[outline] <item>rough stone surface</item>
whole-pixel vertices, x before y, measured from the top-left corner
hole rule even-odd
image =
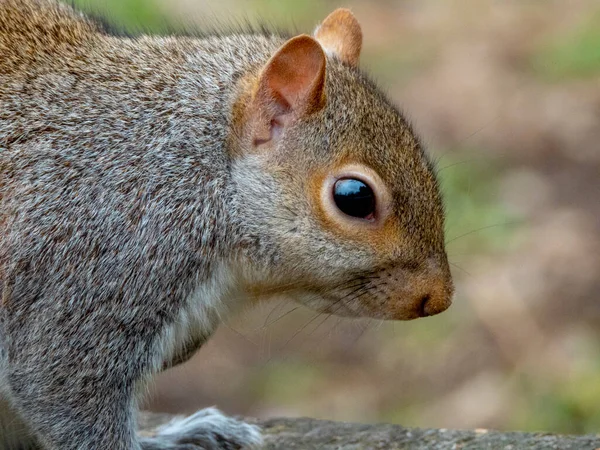
[[[382,449],[387,450],[409,449],[422,450],[481,450],[485,449],[522,450],[532,449],[589,450],[600,449],[600,435],[568,436],[539,433],[503,432],[488,430],[463,431],[459,430],[405,428],[399,425],[381,424],[360,424],[336,422],[304,418],[278,418],[265,420],[247,419],[248,422],[256,423],[262,427],[266,444],[264,448],[270,450],[337,450],[341,449],[348,450]],[[151,433],[153,428],[170,420],[174,417],[166,414],[143,413],[140,419],[140,425],[144,433]]]

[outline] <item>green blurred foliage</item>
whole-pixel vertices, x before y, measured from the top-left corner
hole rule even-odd
[[[539,377],[533,379],[522,374],[517,381],[518,388],[522,395],[519,402],[515,407],[510,426],[516,429],[527,431],[551,430],[563,433],[581,434],[592,433],[597,433],[600,428],[600,373],[600,364],[596,362],[585,369],[574,373],[572,379],[548,379],[544,380]]]
[[[162,8],[164,3],[151,0],[104,0],[100,2],[96,0],[73,0],[73,4],[85,12],[106,19],[109,24],[123,30],[134,32],[140,30],[147,32],[161,32],[173,28],[173,24],[168,20],[169,16]]]
[[[253,11],[251,16],[239,11],[233,11],[230,17],[221,17],[216,15],[217,8],[208,8],[208,16],[193,15],[189,17],[174,17],[171,12],[164,7],[169,3],[155,0],[73,0],[74,4],[85,12],[108,19],[109,23],[117,28],[131,32],[164,33],[183,31],[192,28],[203,30],[219,29],[223,26],[234,24],[267,25],[280,24],[284,23],[292,29],[309,29],[315,25],[312,20],[316,13],[326,14],[329,10],[329,6],[315,0],[309,0],[301,2],[292,2],[269,0],[247,0],[244,11]]]
[[[499,163],[482,157],[483,152],[467,151],[455,151],[438,161],[438,173],[446,206],[446,214],[447,250],[452,261],[452,255],[468,255],[483,251],[500,251],[515,243],[513,231],[518,224],[518,218],[510,214],[498,199],[498,181],[502,169]]]
[[[534,72],[544,79],[555,81],[560,81],[575,78],[590,77],[600,75],[600,11],[592,15],[577,28],[563,35],[553,37],[549,42],[545,42],[532,57],[531,64]]]
[[[314,396],[313,392],[315,387],[323,378],[322,373],[323,367],[319,367],[312,365],[308,365],[300,361],[294,360],[278,361],[265,365],[253,375],[253,380],[249,383],[252,394],[263,401],[273,404],[289,404],[296,403],[310,397]],[[293,379],[293,383],[289,382]]]
[[[368,73],[376,74],[377,81],[381,86],[385,87],[408,79],[435,59],[435,54],[429,46],[425,43],[419,43],[422,45],[415,45],[408,48],[401,52],[397,52],[394,48],[387,46],[382,46],[372,49],[367,53],[361,55],[361,67],[365,69]]]
[[[324,16],[331,10],[331,5],[325,2],[316,0],[304,0],[299,2],[295,2],[276,0],[247,0],[244,4],[244,10],[252,11],[253,17],[258,18],[266,18],[276,24],[286,24],[292,28],[305,29],[309,29],[316,24],[314,22],[314,17]]]

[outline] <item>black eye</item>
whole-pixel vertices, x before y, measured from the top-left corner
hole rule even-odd
[[[372,190],[368,185],[361,181],[356,179],[341,179],[335,182],[333,196],[337,207],[344,213],[350,216],[361,218],[371,218],[375,211],[375,196]]]

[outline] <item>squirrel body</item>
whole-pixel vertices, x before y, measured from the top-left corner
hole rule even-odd
[[[357,22],[347,10],[337,10],[310,36],[291,37],[273,34],[238,34],[204,37],[115,37],[70,7],[52,0],[1,0],[0,5],[0,387],[0,405],[8,405],[10,418],[0,416],[0,447],[9,448],[18,441],[22,448],[143,450],[236,448],[260,444],[259,430],[207,408],[144,439],[135,434],[136,397],[151,375],[187,359],[213,332],[225,314],[244,299],[286,294],[322,312],[405,320],[441,312],[449,306],[453,290],[444,249],[442,204],[432,166],[406,120],[357,68],[362,36]],[[339,182],[356,179],[374,199],[369,214],[352,216],[360,199]],[[350,216],[335,208],[342,195],[350,197]],[[23,432],[9,431],[10,423],[22,423]]]

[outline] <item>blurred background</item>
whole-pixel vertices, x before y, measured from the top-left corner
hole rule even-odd
[[[282,415],[365,422],[382,421],[422,427],[496,428],[576,433],[600,432],[600,3],[596,0],[381,0],[377,1],[185,0],[82,0],[77,3],[127,28],[160,31],[171,27],[226,28],[228,24],[257,21],[307,33],[335,7],[350,6],[363,26],[364,42],[361,66],[373,76],[412,120],[438,165],[448,208],[447,241],[458,292],[453,306],[441,315],[402,324],[319,316],[284,299],[242,312],[222,326],[215,337],[188,363],[159,376],[146,407],[157,411],[186,412],[215,404],[229,413],[262,417]]]

